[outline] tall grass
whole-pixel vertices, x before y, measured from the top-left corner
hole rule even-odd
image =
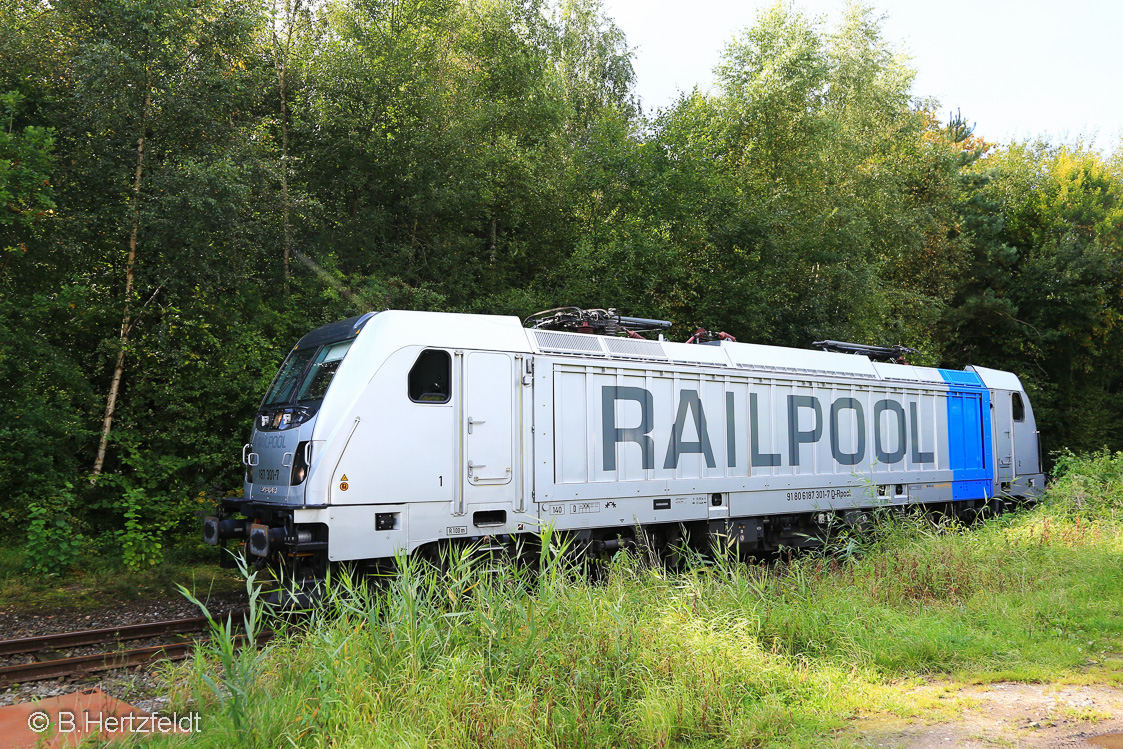
[[[1123,539],[1116,512],[1123,506],[1123,455],[1070,459],[1042,506],[969,528],[933,525],[921,517],[883,522],[861,554],[804,556],[772,567],[744,566],[721,554],[670,575],[639,555],[618,554],[597,583],[568,569],[565,550],[546,539],[539,571],[500,560],[481,564],[466,553],[451,556],[440,571],[411,559],[400,559],[400,573],[374,586],[339,575],[305,626],[281,629],[250,684],[238,683],[246,697],[237,719],[204,677],[221,681],[225,666],[218,653],[187,666],[176,683],[175,703],[204,711],[203,732],[194,741],[217,746],[560,746],[817,746],[849,743],[837,730],[858,713],[922,714],[935,706],[901,685],[931,673],[976,680],[1073,678],[1102,651],[1118,651],[1123,633],[1123,579],[1119,570]],[[1095,678],[1117,679],[1116,672],[1099,671]]]

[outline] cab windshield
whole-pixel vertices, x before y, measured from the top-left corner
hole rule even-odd
[[[354,339],[322,346],[319,350],[307,373],[303,379],[297,395],[297,401],[314,400],[320,400],[325,396],[328,388],[341,362],[352,343]]]
[[[323,398],[341,362],[354,340],[350,339],[345,341],[326,344],[318,347],[292,351],[281,367],[272,385],[262,403],[263,407],[286,404],[294,401],[306,401],[319,400]]]
[[[312,356],[316,353],[316,349],[293,350],[282,365],[262,403],[262,406],[270,406],[288,402],[295,385],[299,380]]]

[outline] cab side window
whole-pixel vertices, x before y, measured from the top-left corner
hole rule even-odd
[[[1025,419],[1025,406],[1021,394],[1015,391],[1012,395],[1012,410],[1013,420],[1016,422],[1023,422]]]
[[[447,351],[427,349],[421,353],[410,371],[408,378],[408,394],[411,401],[421,403],[447,403],[451,396],[451,359]]]

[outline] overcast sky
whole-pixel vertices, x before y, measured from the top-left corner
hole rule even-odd
[[[912,95],[939,99],[944,115],[959,108],[968,121],[977,123],[976,134],[998,142],[1041,135],[1070,140],[1082,134],[1096,135],[1095,145],[1107,153],[1118,148],[1123,134],[1123,4],[1114,0],[1068,0],[1064,2],[1034,0],[873,0],[870,4],[886,17],[883,27],[886,38],[909,54],[917,72]],[[605,7],[636,50],[637,91],[647,112],[671,103],[679,90],[709,89],[723,47],[736,33],[753,24],[759,9],[772,6],[772,0],[605,0]],[[804,0],[796,5],[811,15],[824,15],[831,26],[842,16],[846,0]]]

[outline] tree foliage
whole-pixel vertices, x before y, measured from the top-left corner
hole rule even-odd
[[[941,123],[934,102],[913,97],[913,72],[870,9],[854,4],[834,27],[779,3],[727,43],[712,92],[688,91],[664,109],[644,114],[633,93],[632,49],[597,0],[330,0],[326,2],[217,0],[15,0],[0,10],[0,392],[9,405],[0,457],[0,521],[14,527],[34,515],[34,563],[46,570],[63,566],[91,547],[119,550],[133,567],[155,562],[163,536],[190,528],[199,501],[239,486],[238,449],[261,391],[292,340],[312,326],[365,310],[386,307],[520,314],[559,304],[614,306],[634,315],[672,318],[680,335],[701,324],[748,341],[799,346],[824,337],[919,347],[918,364],[1010,368],[1026,382],[1050,448],[1123,448],[1120,341],[1123,318],[1123,165],[1079,144],[987,143],[960,117]],[[120,353],[119,399],[109,435],[104,480],[87,482]]]

